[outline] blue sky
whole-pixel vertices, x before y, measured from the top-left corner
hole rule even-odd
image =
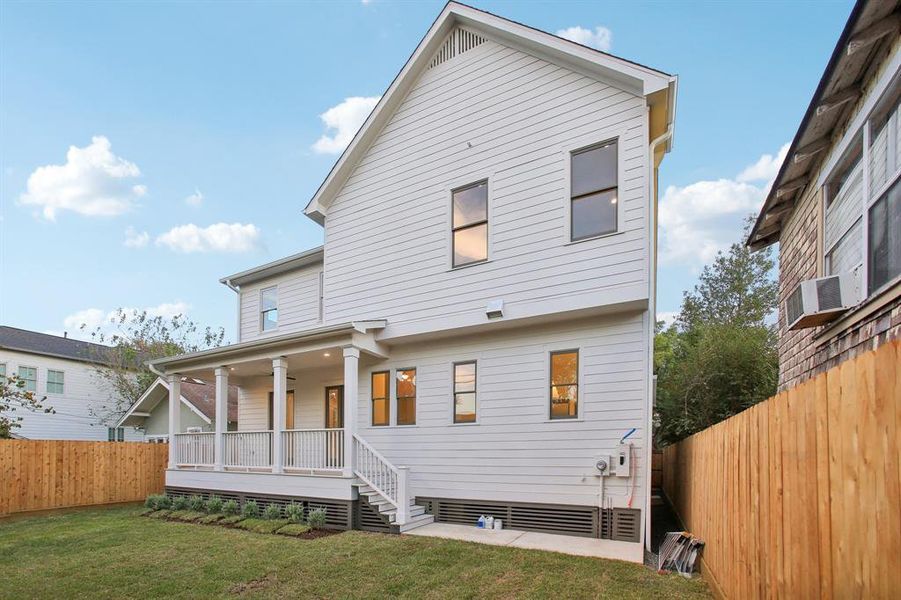
[[[300,211],[338,156],[334,153],[372,101],[384,91],[439,12],[444,3],[373,0],[366,2],[129,2],[1,3],[0,8],[0,313],[1,323],[41,331],[72,331],[80,321],[96,322],[118,307],[149,308],[165,314],[184,310],[199,323],[225,326],[228,338],[234,340],[235,306],[234,294],[218,283],[219,277],[322,243],[320,229]],[[661,170],[661,245],[658,312],[674,312],[704,263],[718,249],[739,237],[742,218],[756,209],[779,162],[779,152],[794,133],[853,3],[846,1],[806,3],[474,2],[476,6],[549,32],[564,31],[616,54],[680,76],[675,147]]]

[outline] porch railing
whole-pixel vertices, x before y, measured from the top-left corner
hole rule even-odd
[[[396,467],[362,438],[354,434],[353,439],[354,460],[353,465],[354,474],[397,508],[396,523],[401,525],[405,524],[409,507],[409,498],[407,490],[407,467]]]
[[[204,432],[200,433],[179,433],[175,434],[176,454],[176,463],[182,465],[205,466],[212,466],[214,463],[214,438],[215,434],[212,432]]]
[[[241,431],[223,433],[223,456],[224,466],[249,468],[260,467],[270,467],[272,463],[271,459],[272,437],[272,431]]]
[[[283,465],[285,469],[322,470],[341,470],[344,466],[344,429],[305,429],[303,430],[287,430],[282,432]]]

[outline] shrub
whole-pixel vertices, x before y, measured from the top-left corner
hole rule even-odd
[[[312,528],[317,529],[321,528],[325,525],[326,521],[326,508],[317,508],[310,511],[308,517],[308,523]]]
[[[172,510],[186,510],[188,507],[188,498],[184,496],[177,496],[172,500],[171,505]]]
[[[256,501],[252,500],[248,500],[243,504],[241,512],[242,516],[246,518],[258,518],[260,513],[259,507]]]
[[[227,515],[238,515],[240,511],[238,503],[232,499],[223,503],[222,512]]]
[[[292,502],[286,506],[285,511],[285,515],[288,520],[292,523],[302,523],[304,519],[303,518],[303,513],[304,513],[302,504]]]
[[[144,505],[145,507],[150,509],[154,509],[154,510],[158,509],[158,505],[161,495],[157,494],[151,494],[147,496]]]
[[[268,520],[273,520],[281,518],[282,512],[279,506],[275,504],[268,504],[263,512],[264,518]]]
[[[172,499],[165,495],[160,495],[157,497],[156,510],[167,510],[172,508]]]
[[[206,503],[205,505],[205,509],[207,513],[214,514],[223,512],[223,508],[224,504],[222,499],[218,496],[212,495]]]
[[[194,495],[189,498],[188,504],[191,510],[198,512],[203,512],[205,508],[205,502],[202,496],[198,495]]]

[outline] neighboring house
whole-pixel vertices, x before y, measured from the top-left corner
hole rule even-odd
[[[27,390],[34,392],[38,398],[46,398],[42,404],[55,410],[53,414],[19,408],[12,415],[24,417],[20,428],[12,430],[16,436],[26,439],[140,441],[142,436],[130,428],[116,427],[115,419],[105,422],[115,397],[115,391],[97,376],[94,365],[102,361],[108,346],[0,325],[0,375],[17,375],[23,379]]]
[[[118,422],[116,426],[133,428],[142,432],[145,441],[156,443],[168,443],[169,435],[169,384],[162,378],[158,378],[125,413]],[[180,382],[181,402],[181,411],[179,422],[182,430],[197,432],[209,432],[215,429],[215,387],[200,380],[184,379]],[[228,416],[227,431],[237,430],[237,405],[238,387],[230,384],[228,391]]]
[[[225,410],[227,384],[239,386],[237,432],[176,435],[165,480],[170,491],[252,497],[263,503],[293,499],[327,507],[331,526],[402,531],[435,520],[474,524],[481,514],[499,516],[507,527],[625,540],[630,559],[641,560],[648,519],[655,281],[657,168],[672,141],[676,77],[453,2],[446,6],[305,209],[306,215],[323,226],[326,245],[222,279],[239,297],[239,339],[234,345],[155,361],[152,367],[168,377],[173,398],[183,376],[217,383],[217,415]],[[171,431],[184,432],[180,411],[170,411]],[[213,456],[213,463],[199,464],[190,456]],[[601,478],[598,461],[614,462]]]
[[[901,172],[901,114],[899,110],[901,52],[899,46],[899,2],[859,0],[855,6],[824,73],[749,238],[748,243],[754,250],[779,241],[779,389],[790,387],[901,334],[901,190],[898,183]]]

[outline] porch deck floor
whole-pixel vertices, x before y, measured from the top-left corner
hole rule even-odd
[[[445,523],[432,523],[409,531],[403,534],[452,539],[479,543],[550,551],[573,555],[620,560],[631,562],[642,563],[644,556],[642,544],[573,536],[505,529],[498,531],[480,529],[473,526]]]

